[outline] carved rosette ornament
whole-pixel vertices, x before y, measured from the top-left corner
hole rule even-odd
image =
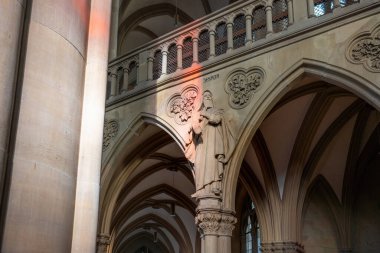
[[[118,132],[119,128],[119,123],[115,120],[105,120],[104,124],[103,141],[103,152],[107,150],[111,143],[112,139],[114,139],[116,136]]]
[[[167,114],[174,119],[176,123],[181,125],[186,124],[191,117],[192,113],[195,108],[196,104],[196,100],[199,92],[197,86],[188,86],[180,93],[176,93],[172,96],[170,98],[167,105]]]
[[[346,55],[349,61],[356,64],[363,64],[366,69],[372,72],[380,72],[380,25],[379,25],[370,32],[366,32],[361,34],[354,39],[349,45],[347,49]]]
[[[296,242],[275,242],[273,243],[262,243],[261,246],[261,252],[266,253],[304,253],[304,249],[302,245]]]
[[[107,250],[110,243],[110,236],[105,234],[99,234],[97,237],[97,248],[96,252],[99,253],[107,253]]]
[[[246,107],[250,101],[253,95],[262,84],[264,80],[265,74],[264,76],[264,71],[258,68],[254,68],[247,71],[240,69],[230,74],[225,85],[225,90],[229,95],[229,103],[232,108],[236,109],[240,109]]]

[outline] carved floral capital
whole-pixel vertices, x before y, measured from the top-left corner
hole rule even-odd
[[[237,220],[232,214],[228,214],[217,212],[206,212],[202,213],[199,213],[196,217],[196,223],[201,231],[204,235],[219,235],[232,236],[232,232],[235,227],[234,225],[237,221]]]
[[[119,124],[117,120],[105,120],[104,124],[103,139],[103,152],[107,150],[111,143],[111,142],[116,136],[118,132],[119,128]]]
[[[366,69],[372,72],[380,72],[380,24],[371,31],[362,33],[352,40],[347,49],[346,54],[347,59],[351,62],[355,64],[363,64]]]
[[[199,92],[196,86],[191,85],[187,87],[180,93],[176,93],[170,97],[167,106],[167,114],[174,119],[176,123],[181,125],[186,124],[191,117],[192,113],[195,108]]]
[[[254,68],[247,71],[240,69],[230,74],[225,85],[225,90],[229,95],[229,103],[232,108],[236,109],[240,109],[246,107],[250,101],[254,94],[259,88],[262,84],[265,76],[263,70],[258,68]]]

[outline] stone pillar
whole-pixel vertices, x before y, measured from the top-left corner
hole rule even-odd
[[[0,45],[1,43],[0,52],[0,186],[4,186],[5,180],[6,161],[9,154],[9,145],[8,147],[11,126],[12,110],[17,79],[19,59],[21,40],[23,29],[25,6],[26,2],[22,1],[0,1],[0,8],[1,12],[0,17]],[[6,199],[3,199],[5,193],[3,191],[3,187],[0,187],[0,210],[5,211]],[[1,230],[2,224],[1,217],[0,219],[0,234],[2,234]],[[0,217],[2,215],[0,211]]]
[[[229,52],[233,50],[233,23],[230,19],[227,24],[227,51]]]
[[[341,7],[340,2],[340,0],[333,0],[333,9],[335,9]]]
[[[121,91],[121,93],[124,93],[128,91],[129,71],[128,63],[127,62],[124,66],[123,64],[123,83]]]
[[[269,5],[265,7],[266,15],[266,20],[267,34],[272,34],[273,32],[272,15],[272,7],[273,6]]]
[[[110,97],[110,98],[116,96],[118,92],[117,91],[118,86],[117,79],[117,72],[116,68],[112,68],[114,69],[110,69],[109,74],[111,80]]]
[[[266,253],[304,253],[304,249],[302,245],[296,242],[274,242],[270,243],[261,243],[261,252]]]
[[[110,38],[109,49],[109,60],[111,60],[117,57],[118,41],[118,36],[119,20],[119,16],[120,0],[112,0],[112,12],[111,19],[112,17],[111,24]]]
[[[210,50],[209,59],[211,59],[215,57],[215,32],[214,30],[210,30],[209,32],[210,40],[209,38],[210,44]]]
[[[252,15],[249,13],[247,13],[245,17],[246,23],[246,43],[244,44],[249,45],[247,44],[252,44]]]
[[[17,252],[64,253],[71,252],[76,184],[79,150],[79,140],[81,125],[81,110],[82,106],[84,73],[86,66],[86,53],[88,33],[88,19],[91,5],[81,1],[53,0],[42,1],[28,1],[32,6],[30,18],[28,25],[28,38],[24,38],[26,49],[21,92],[18,109],[18,120],[13,153],[9,160],[12,171],[8,205],[6,215],[1,252]],[[1,20],[8,15],[3,8],[3,3],[14,5],[23,1],[1,1]],[[5,47],[2,40],[1,50]],[[8,22],[13,22],[11,16]],[[17,15],[17,11],[10,15]],[[13,60],[9,58],[11,65]],[[10,87],[12,82],[8,80]],[[12,46],[17,47],[17,43]],[[106,68],[101,71],[106,72]]]
[[[218,253],[218,231],[220,227],[220,214],[217,212],[213,212],[208,211],[204,212],[200,212],[196,217],[196,223],[200,230],[203,237],[204,246],[202,248],[205,250],[201,253]]]
[[[183,67],[182,56],[182,52],[183,46],[181,44],[177,44],[177,70],[181,70]]]
[[[219,248],[218,252],[221,253],[231,253],[231,243],[232,233],[235,227],[234,225],[237,221],[237,220],[232,213],[222,213],[221,218],[219,233]]]
[[[287,0],[288,12],[288,18],[289,26],[293,24],[294,23],[294,19],[293,4],[293,0]]]
[[[73,238],[71,248],[71,253],[95,252],[98,215],[100,184],[101,157],[102,153],[103,135],[107,73],[106,75],[109,43],[109,33],[111,9],[112,0],[92,0],[89,27],[87,50],[86,56],[87,60],[85,75],[83,95],[82,112],[78,162],[78,170],[76,180],[75,211],[74,215]]]
[[[167,56],[168,54],[167,49],[163,49],[162,52],[162,75],[168,74],[167,73]]]
[[[148,57],[147,77],[148,81],[154,80],[153,79],[153,62],[154,58],[151,56]]]
[[[193,64],[194,64],[198,63],[199,59],[198,58],[198,43],[199,39],[195,37],[192,38],[193,46]]]
[[[97,240],[96,253],[107,253],[108,247],[110,244],[110,235],[100,234],[97,236]]]
[[[314,0],[307,0],[308,12],[309,17],[315,17],[314,8]]]

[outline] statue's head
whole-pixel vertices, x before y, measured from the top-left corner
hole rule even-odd
[[[203,94],[203,104],[206,109],[208,108],[212,108],[213,106],[212,93],[208,90],[206,90]]]

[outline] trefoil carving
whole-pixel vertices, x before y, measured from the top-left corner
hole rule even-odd
[[[380,25],[379,25],[370,32],[365,32],[356,37],[349,45],[347,49],[346,56],[348,60],[355,64],[363,64],[366,69],[372,72],[380,72]]]
[[[230,74],[225,85],[225,90],[229,95],[229,103],[232,108],[236,109],[240,109],[246,107],[249,103],[255,92],[257,91],[264,81],[264,71],[258,68],[254,68],[247,71],[240,69]]]
[[[174,119],[176,123],[182,125],[186,124],[191,117],[196,105],[196,101],[199,92],[197,86],[188,86],[180,93],[175,93],[169,100],[167,106],[167,114]]]

